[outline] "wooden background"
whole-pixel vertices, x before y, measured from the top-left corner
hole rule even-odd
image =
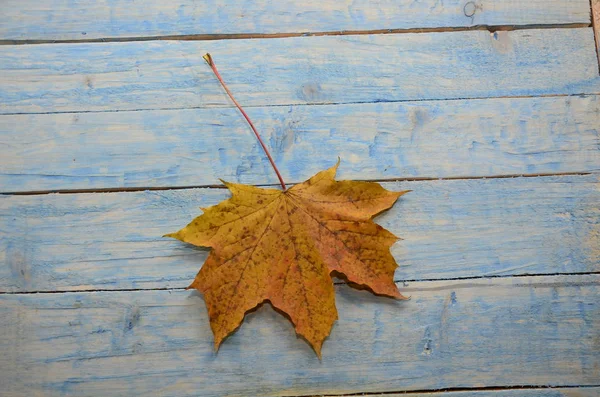
[[[600,396],[600,76],[591,9],[600,20],[598,0],[256,0],[69,0],[2,0],[0,14],[0,396],[274,395],[289,396],[362,394],[445,397],[587,397]],[[229,196],[217,179],[267,186],[277,181],[253,135],[201,57],[209,50],[226,81],[262,133],[287,182],[300,182],[341,159],[339,178],[383,181],[388,189],[413,189],[377,222],[405,239],[393,247],[399,289],[413,298],[403,303],[382,299],[339,283],[336,296],[340,316],[319,360],[308,345],[295,337],[291,324],[267,306],[247,316],[244,325],[215,352],[202,296],[186,290],[207,253],[159,236],[185,225],[200,210]]]

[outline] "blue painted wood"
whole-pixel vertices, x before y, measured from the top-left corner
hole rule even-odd
[[[599,395],[598,386],[546,390],[534,386],[597,386],[600,378],[598,275],[523,277],[528,274],[600,272],[600,174],[511,179],[424,181],[385,184],[390,189],[414,189],[378,221],[404,239],[392,249],[401,266],[397,280],[495,276],[520,276],[482,280],[409,282],[398,285],[413,300],[394,302],[338,285],[339,318],[320,363],[305,343],[295,338],[289,322],[266,307],[257,310],[215,356],[204,305],[196,293],[181,291],[122,291],[55,293],[67,290],[185,288],[205,258],[207,252],[158,237],[183,225],[203,207],[228,197],[223,189],[194,189],[132,193],[0,196],[0,292],[18,292],[0,295],[0,395],[292,395],[406,391],[529,385],[532,389],[424,394],[439,397],[587,397]],[[197,42],[158,42],[0,47],[0,191],[212,184],[217,176],[246,183],[273,183],[274,179],[251,135],[200,57],[211,50],[228,84],[261,127],[287,179],[298,182],[342,156],[342,178],[452,177],[599,171],[599,97],[510,98],[466,101],[460,98],[600,94],[592,28],[484,32],[378,35]],[[476,25],[589,24],[587,0],[467,0],[294,2],[199,0],[161,1],[6,0],[1,4],[0,39],[68,39],[180,34],[295,33],[308,31],[467,27]],[[454,99],[398,104],[378,102]]]
[[[460,0],[447,0],[443,1],[381,0],[374,2],[363,0],[341,0],[335,1],[307,0],[299,2],[292,0],[269,1],[265,0],[184,0],[172,1],[146,0],[140,3],[123,0],[99,1],[25,0],[3,0],[3,19],[0,23],[0,39],[66,40],[173,35],[258,34],[274,34],[304,32],[455,27],[466,27],[478,25],[528,25],[590,23],[589,0],[479,0],[475,2]]]
[[[600,82],[592,27],[576,29],[551,29],[490,32],[480,31],[445,33],[311,37],[253,40],[227,40],[196,42],[167,41],[110,43],[0,46],[0,113],[32,113],[127,110],[232,106],[212,72],[201,57],[207,51],[211,52],[229,86],[240,102],[247,107],[298,104],[346,103],[512,96],[600,93]]]
[[[394,301],[343,286],[336,288],[337,305],[340,316],[323,348],[323,360],[319,361],[307,343],[295,337],[290,322],[266,306],[248,316],[240,329],[224,342],[218,354],[213,351],[212,335],[202,299],[191,291],[154,291],[0,295],[0,358],[0,374],[4,395],[168,395],[172,396],[203,395],[283,395],[287,396],[436,389],[469,387],[535,385],[543,386],[596,385],[600,376],[600,357],[597,353],[600,324],[600,275],[410,283],[399,287],[413,298],[409,301]]]
[[[392,190],[413,189],[389,211],[377,218],[378,223],[404,239],[393,246],[392,253],[401,267],[396,272],[396,280],[448,279],[458,277],[595,272],[600,271],[600,175],[592,175],[532,178],[456,180],[385,183],[385,187]],[[160,236],[179,229],[201,213],[198,208],[216,204],[229,196],[225,189],[187,189],[166,191],[18,196],[0,196],[0,286],[0,291],[49,291],[148,288],[183,288],[188,286],[206,258],[207,251]]]
[[[299,182],[332,164],[338,156],[343,160],[338,176],[348,179],[386,179],[393,178],[479,176],[600,171],[600,96],[582,97],[520,98],[485,100],[431,101],[403,103],[276,107],[251,108],[248,112],[261,132],[287,182]],[[0,191],[6,192],[43,190],[135,187],[220,185],[219,179],[248,184],[277,184],[277,179],[254,136],[237,110],[231,108],[103,113],[0,116]]]

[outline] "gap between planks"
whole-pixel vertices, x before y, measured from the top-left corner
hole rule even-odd
[[[596,46],[596,51],[598,59],[599,71],[600,73],[600,0],[590,0],[591,14],[591,25],[593,29]]]
[[[278,104],[257,104],[243,105],[244,109],[251,108],[259,108],[299,106],[318,106],[349,105],[372,104],[376,103],[435,102],[461,101],[470,100],[509,99],[546,98],[577,97],[585,97],[595,95],[600,95],[600,92],[573,94],[550,94],[528,95],[506,95],[483,97],[485,96],[471,96],[444,98],[428,98],[388,100],[363,101],[341,102],[320,102],[298,103],[290,104],[286,103]],[[61,111],[39,112],[14,112],[0,113],[0,117],[5,116],[32,115],[78,114],[93,113],[108,113],[131,112],[156,111],[193,110],[228,108],[236,108],[230,101],[230,105],[222,105],[196,106],[177,108],[160,108],[115,109],[99,110],[73,110]]]
[[[394,284],[404,284],[413,282],[441,282],[489,279],[500,279],[519,278],[542,277],[571,276],[579,276],[600,275],[600,271],[593,271],[591,272],[571,272],[541,273],[503,275],[494,274],[478,276],[474,276],[443,278],[415,279],[401,280],[394,280]],[[125,292],[170,291],[184,291],[189,289],[186,288],[157,287],[159,288],[132,288],[110,289],[80,289],[60,290],[48,291],[44,290],[20,291],[0,291],[0,295],[25,295],[48,294],[88,293],[105,292]],[[333,285],[346,285],[351,283],[340,281],[334,281]]]
[[[87,43],[132,42],[169,40],[192,41],[204,41],[250,39],[261,39],[303,37],[334,36],[357,35],[390,34],[421,33],[436,33],[486,30],[492,33],[498,31],[509,31],[533,29],[567,29],[592,27],[592,23],[570,23],[566,24],[537,24],[515,25],[476,25],[468,27],[411,28],[399,29],[355,30],[311,32],[283,33],[265,33],[261,34],[253,33],[223,34],[172,35],[152,36],[84,39],[42,40],[38,39],[30,40],[0,40],[0,45],[58,44]]]
[[[443,393],[477,392],[486,392],[519,390],[526,391],[545,391],[565,389],[592,389],[600,387],[600,383],[599,385],[569,385],[557,386],[535,385],[501,386],[488,386],[468,388],[455,388],[433,389],[428,389],[404,391],[393,391],[369,393],[362,393],[360,392],[347,394],[303,395],[290,396],[293,397],[315,397],[319,396],[324,397],[333,397],[370,396],[400,396],[405,395],[409,396],[416,394],[426,394],[437,395]]]
[[[24,196],[54,194],[70,194],[93,193],[112,193],[129,192],[152,191],[160,191],[209,188],[214,189],[226,189],[226,186],[220,184],[218,185],[195,185],[154,187],[150,186],[142,187],[99,188],[97,189],[65,189],[7,192],[0,192],[0,196]],[[468,176],[446,177],[418,177],[396,178],[359,180],[357,181],[375,182],[379,183],[384,182],[430,181],[461,180],[496,179],[525,178],[545,177],[556,176],[580,176],[591,175],[591,172],[564,172],[562,173],[545,173],[523,174],[514,174],[483,176]],[[278,187],[280,184],[255,184],[254,186],[266,188]],[[297,182],[285,183],[290,187],[301,182]]]

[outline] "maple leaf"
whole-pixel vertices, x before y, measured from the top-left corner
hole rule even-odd
[[[337,318],[332,273],[342,275],[350,282],[366,288],[377,294],[405,300],[396,287],[392,279],[397,265],[388,248],[399,238],[372,221],[375,215],[391,207],[399,197],[409,191],[391,192],[374,182],[338,181],[334,179],[339,161],[336,165],[285,191],[224,182],[232,194],[231,198],[211,207],[204,209],[204,213],[178,232],[166,235],[187,243],[212,248],[210,254],[190,287],[203,292],[217,349],[223,340],[241,324],[246,313],[266,301],[289,316],[297,332],[309,342],[319,357],[322,345]]]

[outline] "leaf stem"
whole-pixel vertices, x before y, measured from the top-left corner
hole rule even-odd
[[[283,179],[270,154],[266,146],[262,140],[258,132],[249,117],[238,102],[236,101],[231,92],[226,85],[217,69],[215,64],[210,54],[206,53],[203,57],[210,67],[230,98],[242,114],[248,123],[262,147],[270,162],[275,172],[284,191],[287,189]]]

